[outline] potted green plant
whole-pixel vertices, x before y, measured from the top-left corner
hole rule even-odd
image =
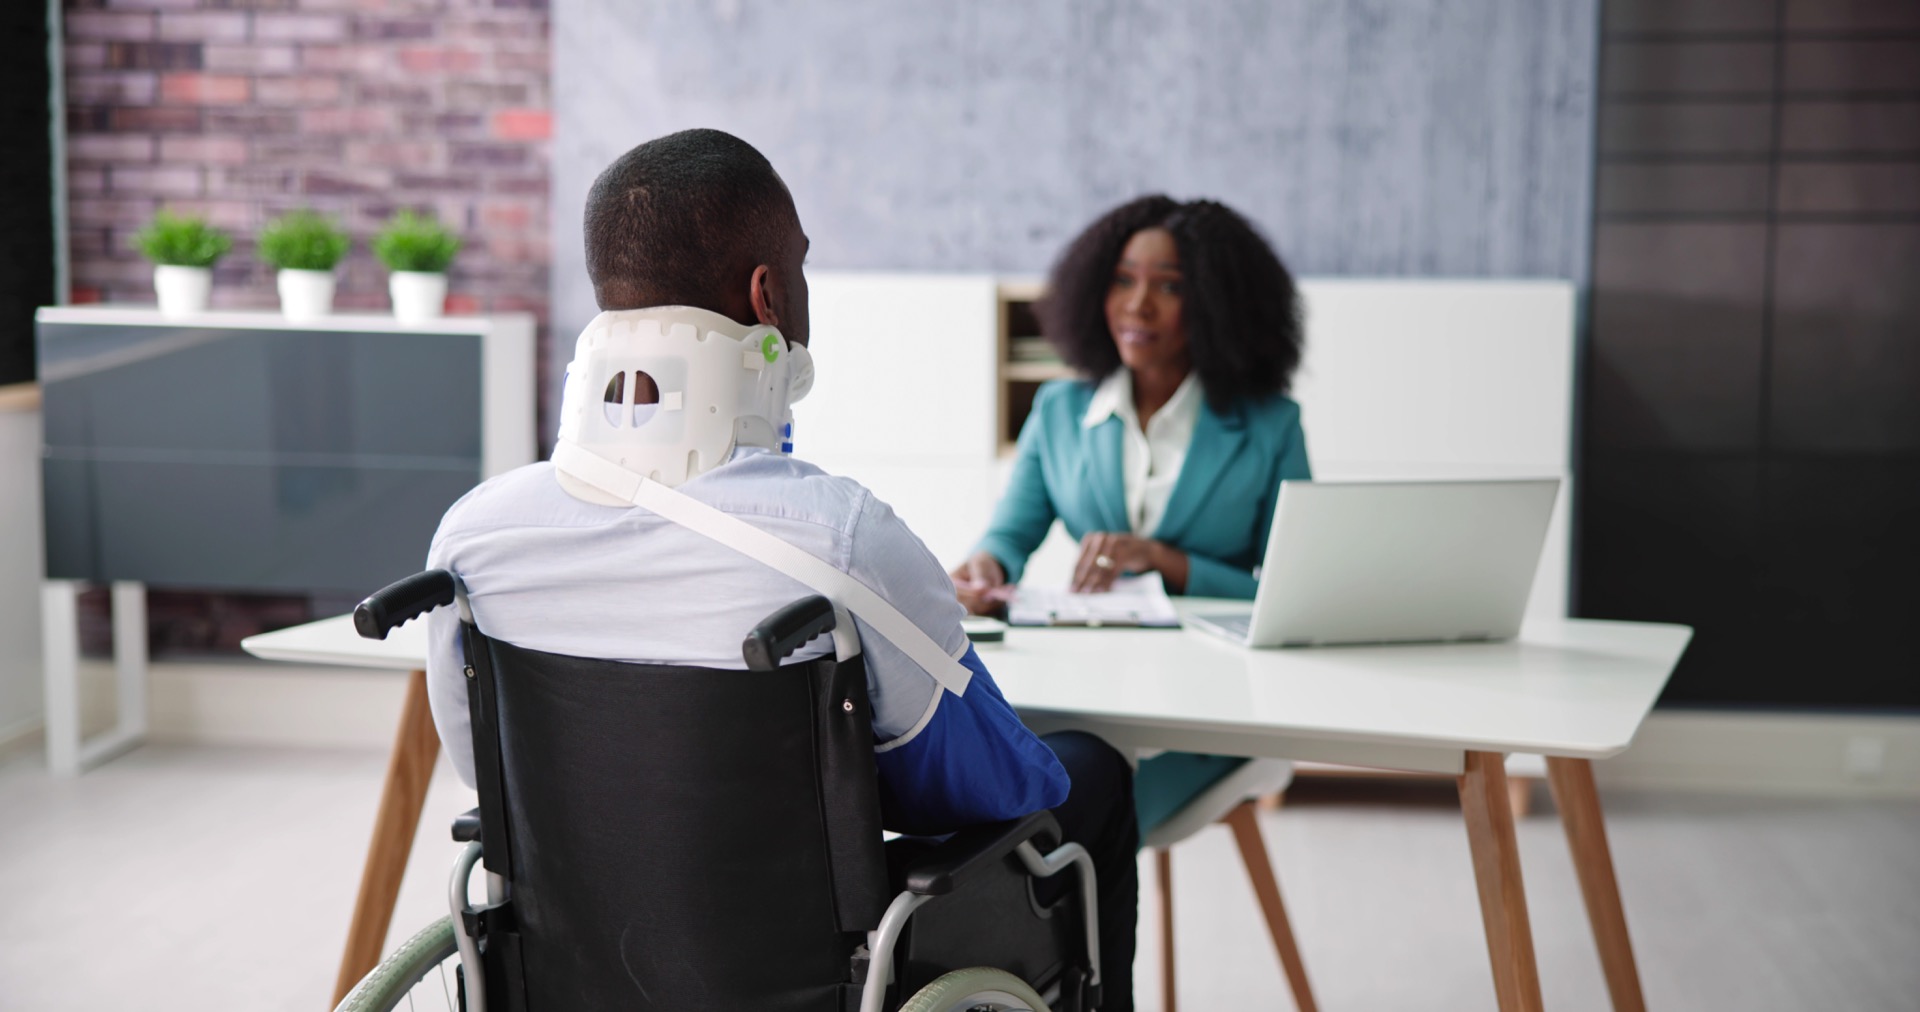
[[[213,264],[230,250],[232,243],[230,236],[197,217],[178,215],[162,209],[131,240],[131,245],[154,264],[154,281],[160,312],[167,316],[184,316],[202,312],[207,308],[210,296]]]
[[[290,212],[268,223],[259,237],[258,251],[261,258],[278,269],[276,281],[283,313],[289,320],[313,320],[331,313],[335,287],[333,270],[351,247],[350,238],[325,217],[312,210],[303,209]]]
[[[390,270],[389,290],[395,317],[402,322],[417,323],[437,318],[443,314],[448,287],[447,270],[463,241],[433,217],[402,209],[392,217],[371,243],[375,256]]]

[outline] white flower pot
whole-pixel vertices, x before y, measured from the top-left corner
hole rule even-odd
[[[277,286],[283,314],[289,320],[303,321],[324,318],[331,313],[336,281],[332,271],[281,269],[277,275]]]
[[[389,289],[394,315],[401,323],[420,323],[442,317],[448,289],[448,277],[443,273],[396,271],[390,274]]]
[[[156,265],[154,269],[154,283],[161,315],[172,317],[190,316],[208,309],[212,280],[211,268],[168,265]]]

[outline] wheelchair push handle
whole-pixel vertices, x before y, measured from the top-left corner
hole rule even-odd
[[[742,644],[742,653],[748,668],[757,671],[772,671],[778,668],[781,662],[812,639],[835,628],[836,620],[831,602],[823,596],[813,595],[787,605],[765,618],[749,632]]]
[[[446,570],[428,570],[399,580],[377,591],[359,603],[353,611],[353,625],[362,638],[384,640],[390,630],[435,608],[449,604],[455,600],[456,585],[454,576]]]

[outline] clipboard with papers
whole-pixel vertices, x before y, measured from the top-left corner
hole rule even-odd
[[[1181,622],[1157,572],[1117,579],[1110,590],[1102,593],[1075,593],[1063,588],[1046,588],[1021,585],[1008,605],[1008,623],[1013,626],[1178,628]]]

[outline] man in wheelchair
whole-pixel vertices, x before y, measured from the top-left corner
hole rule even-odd
[[[983,962],[1013,971],[1061,1008],[1131,1009],[1137,845],[1128,762],[1090,734],[1035,736],[1019,722],[960,628],[962,613],[946,571],[892,511],[861,486],[791,457],[791,404],[811,387],[804,235],[789,190],[759,151],[721,131],[691,130],[641,144],[618,159],[594,182],[584,214],[587,266],[602,313],[582,332],[566,380],[554,458],[489,480],[450,508],[433,542],[428,567],[452,572],[464,588],[463,609],[431,612],[428,674],[434,720],[460,777],[481,790],[485,859],[507,904],[468,926],[487,937],[485,1000],[497,1008],[894,1009],[930,979]],[[1024,1007],[1020,991],[982,987],[1009,1000],[904,1007]],[[880,827],[913,836],[880,850]],[[937,423],[876,417],[876,425]]]

